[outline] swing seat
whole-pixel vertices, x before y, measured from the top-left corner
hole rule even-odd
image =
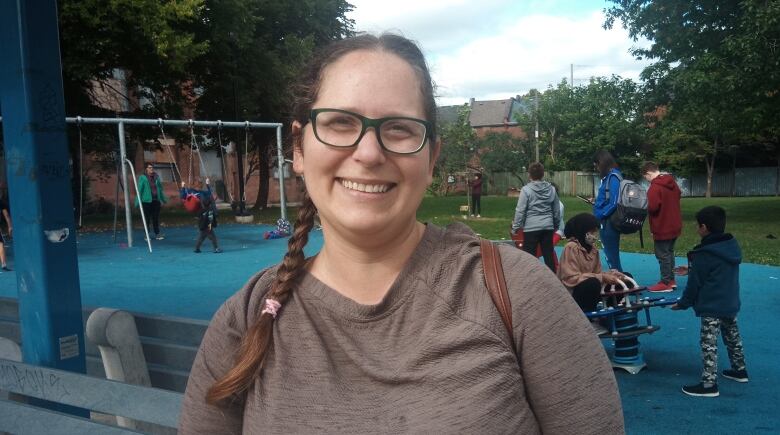
[[[202,209],[202,205],[200,200],[198,196],[194,194],[187,194],[183,202],[184,207],[189,213],[194,214],[200,212]]]

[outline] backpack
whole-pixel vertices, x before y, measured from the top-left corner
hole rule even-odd
[[[607,176],[607,182],[610,175],[616,176],[620,181],[615,211],[610,215],[609,220],[618,232],[624,234],[631,234],[640,230],[648,214],[647,210],[648,206],[647,191],[643,186],[631,180],[624,179],[618,174],[611,174]],[[606,191],[606,197],[609,201],[609,184],[607,184]]]

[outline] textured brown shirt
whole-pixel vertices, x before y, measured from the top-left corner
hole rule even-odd
[[[264,295],[273,279],[274,269],[255,276],[215,314],[198,353],[188,383],[180,423],[180,434],[257,433],[498,433],[610,434],[624,432],[622,410],[614,376],[603,348],[586,319],[556,277],[536,259],[508,245],[500,247],[513,310],[514,336],[510,338],[485,286],[478,240],[468,228],[456,223],[445,230],[429,224],[420,243],[382,301],[376,305],[359,305],[306,273],[281,311],[274,326],[273,348],[267,356],[262,377],[241,401],[222,407],[208,406],[203,399],[209,386],[231,367],[239,340],[261,310]],[[514,355],[509,340],[514,339],[519,355]]]

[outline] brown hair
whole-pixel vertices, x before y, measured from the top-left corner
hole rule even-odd
[[[599,172],[602,177],[606,176],[612,168],[614,168],[618,166],[612,154],[608,151],[602,149],[598,151],[594,154],[593,161],[596,165]]]
[[[304,125],[309,122],[309,113],[319,92],[325,68],[347,54],[359,50],[374,50],[390,52],[405,60],[418,74],[426,119],[432,124],[432,131],[428,131],[429,146],[433,146],[432,139],[436,138],[436,107],[431,77],[422,52],[412,41],[398,35],[384,34],[377,36],[363,34],[352,38],[336,41],[323,48],[312,60],[304,71],[295,89],[295,104],[292,119]],[[272,343],[274,317],[267,313],[261,313],[243,336],[234,365],[229,372],[210,387],[206,396],[207,403],[217,405],[248,390],[259,377],[266,353]],[[308,235],[313,226],[317,208],[305,191],[304,200],[298,213],[295,230],[288,243],[288,250],[278,268],[276,278],[265,298],[272,299],[283,305],[289,298],[295,283],[303,273],[306,262],[303,249],[308,240]],[[302,128],[293,139],[293,147],[302,149]]]
[[[532,180],[542,180],[544,176],[544,167],[542,163],[538,162],[533,162],[535,163],[530,164],[528,170],[529,175]]]
[[[650,161],[645,161],[647,162],[644,162],[640,169],[640,175],[644,175],[649,173],[650,172],[655,172],[659,170],[659,169],[658,165],[654,162]]]

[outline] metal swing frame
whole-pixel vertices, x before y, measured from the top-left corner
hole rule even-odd
[[[277,152],[278,169],[280,174],[284,174],[284,157],[282,143],[282,123],[270,123],[243,121],[225,121],[167,119],[113,118],[93,118],[76,116],[78,117],[66,117],[66,123],[80,126],[86,124],[101,124],[116,125],[119,142],[120,153],[119,160],[121,164],[121,177],[123,188],[127,234],[127,247],[133,247],[132,222],[132,215],[128,190],[128,166],[133,172],[131,160],[127,159],[125,136],[125,125],[138,125],[157,126],[162,129],[166,126],[189,127],[245,128],[244,129],[272,128],[276,130]],[[282,177],[279,182],[281,218],[287,219],[285,187],[284,179]],[[151,253],[151,244],[148,239],[148,231],[142,209],[141,212],[142,219],[147,236],[148,247]],[[0,115],[0,123],[3,119]],[[133,173],[133,181],[135,177]]]

